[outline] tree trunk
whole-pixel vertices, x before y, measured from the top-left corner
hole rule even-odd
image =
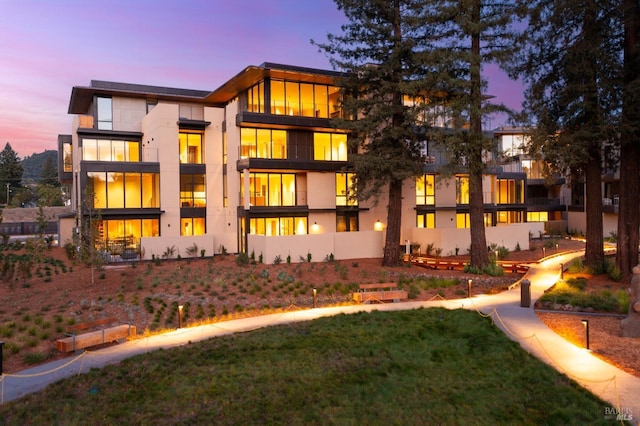
[[[640,121],[640,111],[633,88],[634,84],[640,76],[640,6],[637,0],[624,0],[625,28],[624,50],[623,101],[620,158],[620,191],[617,233],[617,251],[616,264],[622,275],[622,279],[627,283],[631,278],[631,270],[638,262],[638,246],[640,242],[640,221],[637,208],[640,204],[640,178],[638,168],[640,161],[640,145],[638,125]]]
[[[590,158],[585,168],[586,191],[585,198],[586,230],[585,265],[597,271],[603,270],[604,262],[602,209],[601,166],[601,157],[598,147],[592,147],[590,151]]]
[[[400,251],[400,237],[401,219],[402,197],[402,181],[395,179],[389,183],[389,200],[387,210],[387,224],[385,244],[384,249],[383,266],[397,266],[401,264]]]
[[[471,89],[470,116],[471,145],[468,151],[469,181],[469,207],[471,250],[470,265],[481,269],[489,264],[489,258],[486,241],[484,218],[484,201],[482,183],[484,165],[482,161],[482,140],[483,136],[482,127],[481,59],[480,50],[480,34],[479,30],[471,35],[471,52],[470,75]],[[474,0],[472,12],[472,21],[478,24],[477,28],[480,28],[480,0]]]
[[[483,194],[482,187],[482,173],[475,172],[469,174],[469,206],[471,249],[470,264],[475,267],[482,269],[489,264],[489,257],[486,240],[484,218]]]

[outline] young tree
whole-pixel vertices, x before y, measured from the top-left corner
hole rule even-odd
[[[620,192],[617,234],[617,249],[616,264],[622,275],[622,280],[631,281],[632,269],[638,262],[638,247],[640,243],[640,219],[638,213],[638,207],[640,203],[640,178],[638,166],[640,162],[640,105],[638,101],[640,97],[640,2],[636,0],[623,0],[624,28],[624,43],[623,50],[624,54],[623,81],[620,152]]]
[[[11,188],[19,188],[21,185],[23,170],[20,160],[16,152],[12,149],[11,145],[7,142],[4,149],[0,153],[0,191],[6,191],[7,204],[9,204],[9,200],[11,192]],[[4,199],[1,196],[0,199]]]
[[[415,81],[425,74],[426,63],[419,56],[429,35],[420,6],[421,1],[399,0],[376,0],[372,1],[352,0],[335,0],[338,7],[349,20],[342,28],[343,35],[328,34],[328,43],[317,43],[318,47],[329,55],[334,68],[346,72],[345,77],[338,83],[343,89],[342,109],[351,117],[357,117],[357,120],[336,119],[336,126],[350,131],[350,165],[356,173],[355,193],[360,200],[373,199],[377,202],[383,190],[387,189],[387,228],[383,262],[386,267],[400,264],[400,243],[402,192],[403,182],[422,173],[424,161],[420,149],[420,138],[415,129],[418,106],[411,107],[404,104],[404,96],[414,94],[422,88]]]
[[[585,264],[600,271],[604,265],[601,179],[603,158],[606,144],[613,145],[617,136],[616,115],[619,110],[619,50],[621,33],[617,28],[619,7],[610,1],[590,0],[581,1],[571,0],[533,0],[527,2],[528,28],[523,32],[522,55],[515,58],[514,74],[522,77],[527,85],[525,109],[532,117],[537,133],[532,140],[532,150],[544,153],[545,158],[561,171],[579,172],[585,175],[586,193],[585,207],[587,234]]]

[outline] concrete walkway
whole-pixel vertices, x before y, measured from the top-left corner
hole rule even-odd
[[[166,349],[233,333],[253,330],[268,326],[310,320],[339,314],[374,310],[387,311],[414,309],[425,307],[443,307],[449,309],[473,309],[484,315],[490,315],[496,324],[512,339],[519,342],[525,350],[573,379],[610,404],[609,409],[620,409],[625,414],[633,416],[633,422],[639,424],[640,412],[640,379],[610,365],[591,354],[588,350],[575,346],[557,335],[539,320],[532,307],[521,307],[521,288],[517,286],[511,290],[489,296],[480,295],[465,299],[345,306],[294,311],[247,318],[182,329],[163,334],[138,339],[96,351],[88,351],[74,358],[56,361],[23,371],[17,374],[2,375],[1,402],[13,400],[42,389],[49,384],[70,376],[84,373],[91,369],[117,363],[128,357],[161,349]],[[532,266],[526,277],[531,283],[531,305],[559,278],[561,262],[565,264],[581,253],[572,253],[553,257]],[[603,406],[603,418],[607,415]]]

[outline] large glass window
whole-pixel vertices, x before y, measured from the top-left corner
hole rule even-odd
[[[358,206],[358,201],[355,192],[355,180],[356,178],[355,173],[336,173],[336,206]]]
[[[87,175],[88,180],[87,185],[89,189],[94,195],[94,201],[93,208],[99,209],[108,208],[155,208],[159,207],[159,174],[155,173],[140,173],[132,172],[128,173],[116,172],[88,172]]]
[[[271,92],[271,114],[313,117],[323,118],[336,117],[340,115],[339,94],[339,88],[335,86],[323,85],[273,79],[270,84]],[[252,96],[251,92],[254,89],[250,89],[250,99]]]
[[[421,176],[416,179],[416,205],[435,205],[435,174],[426,174]]]
[[[347,161],[347,134],[331,133],[314,133],[314,160],[323,161]]]
[[[156,237],[160,235],[159,230],[159,219],[109,219],[107,220],[102,220],[98,223],[97,227],[99,234],[98,245],[101,245],[112,254],[118,254],[127,249],[132,249],[137,251],[139,248],[139,241],[141,237]]]
[[[82,159],[85,161],[123,162],[140,162],[139,142],[118,140],[92,139],[82,139]]]
[[[456,176],[456,204],[469,204],[469,180],[468,176]]]
[[[253,206],[294,206],[296,202],[296,189],[295,174],[265,173],[250,173],[250,204]],[[241,197],[244,197],[244,185],[241,185]]]
[[[527,212],[527,222],[547,222],[549,219],[549,213],[545,211],[540,211],[538,212]]]
[[[520,204],[524,203],[524,180],[506,179],[496,179],[497,189],[497,197],[496,204]]]
[[[206,207],[206,179],[204,174],[180,174],[180,203],[181,207]]]
[[[205,218],[199,217],[182,217],[181,220],[181,236],[193,236],[204,235],[206,232],[206,225]]]
[[[456,228],[470,228],[470,218],[469,213],[456,213]],[[493,222],[491,213],[484,213],[484,223],[485,227],[492,226]]]
[[[261,82],[249,89],[247,93],[247,109],[249,112],[260,113],[264,113],[264,83],[262,80]]]
[[[97,109],[97,117],[98,129],[105,130],[113,130],[112,98],[104,97],[96,97]]]
[[[202,139],[202,133],[189,133],[181,132],[179,135],[179,156],[181,164],[203,164],[204,162]]]
[[[287,159],[287,132],[283,130],[260,129],[250,128],[241,128],[241,158],[260,158]]]
[[[497,211],[497,223],[502,223],[506,224],[513,223],[522,223],[524,215],[522,211]]]
[[[250,218],[250,234],[272,236],[289,235],[303,235],[308,233],[307,228],[307,217],[272,217],[268,218]]]

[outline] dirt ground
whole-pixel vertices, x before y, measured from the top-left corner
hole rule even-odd
[[[352,303],[351,294],[358,284],[397,281],[403,276],[436,277],[459,279],[461,283],[450,287],[421,291],[416,300],[428,300],[435,297],[451,299],[467,297],[467,279],[473,279],[472,294],[486,294],[502,291],[521,277],[515,273],[499,278],[466,274],[460,271],[434,270],[413,266],[382,268],[380,259],[362,259],[334,262],[318,261],[290,264],[263,264],[257,258],[255,264],[237,265],[234,256],[217,255],[212,258],[190,258],[110,264],[99,271],[69,260],[63,249],[54,247],[50,252],[53,257],[64,261],[66,272],[57,267],[35,267],[31,278],[0,282],[0,338],[4,343],[4,373],[13,373],[42,362],[67,356],[56,351],[54,342],[63,336],[67,325],[112,316],[136,326],[139,336],[177,327],[177,317],[170,312],[179,304],[185,306],[184,322],[187,326],[207,322],[293,309],[306,309],[314,306],[313,289],[317,290],[316,306],[327,306]],[[594,354],[639,377],[640,339],[625,339],[620,337],[618,317],[589,316],[591,333],[590,345]],[[575,314],[539,313],[541,320],[559,334],[579,346],[584,346],[584,328],[580,321],[584,317]],[[534,242],[533,249],[509,253],[508,261],[531,262],[543,257],[542,242]],[[589,278],[589,288],[607,287],[613,290],[625,286],[599,276]],[[584,248],[581,242],[560,239],[557,249],[561,251]],[[553,254],[556,249],[545,248],[545,255]]]

